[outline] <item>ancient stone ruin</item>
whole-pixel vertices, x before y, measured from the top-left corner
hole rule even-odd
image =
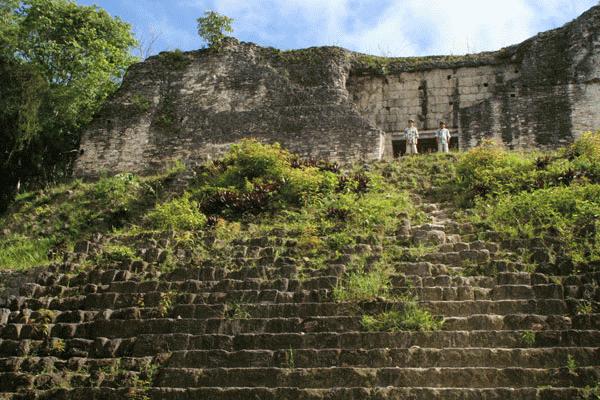
[[[600,126],[600,5],[564,27],[496,52],[465,56],[387,60],[331,47],[285,52],[230,40],[221,52],[163,53],[131,68],[121,88],[102,109],[84,135],[75,173],[91,178],[107,173],[126,172],[88,182],[80,180],[19,197],[0,229],[28,249],[54,235],[60,239],[49,250],[46,264],[25,265],[26,271],[0,269],[0,400],[435,400],[591,400],[600,398],[600,263],[595,259],[579,266],[557,262],[560,243],[555,226],[530,236],[515,236],[475,218],[475,208],[457,206],[465,188],[447,184],[461,180],[456,163],[474,153],[402,158],[393,162],[369,162],[348,166],[322,160],[305,160],[250,140],[236,157],[243,158],[262,146],[262,156],[238,165],[229,159],[199,164],[195,162],[214,158],[239,139],[250,136],[266,142],[278,142],[303,156],[342,161],[391,159],[404,151],[400,133],[408,117],[417,119],[425,147],[440,118],[446,120],[454,135],[453,146],[464,149],[492,136],[512,147],[552,147],[569,142],[584,131]],[[600,178],[558,166],[550,188],[569,189]],[[573,165],[567,151],[555,160],[533,154],[530,166],[542,177],[552,165]],[[598,237],[599,224],[593,221],[580,229],[584,247]],[[187,162],[154,174],[149,173],[176,158]],[[317,200],[288,199],[298,187]],[[296,224],[306,214],[317,222]],[[477,201],[488,193],[477,184]],[[528,194],[533,184],[519,189]],[[364,213],[379,208],[387,213]],[[371,192],[379,194],[362,204]]]
[[[138,172],[151,170],[170,159],[193,160],[216,156],[233,141],[250,136],[269,142],[277,142],[304,156],[338,160],[387,159],[400,155],[404,148],[400,135],[409,118],[414,118],[422,134],[422,150],[427,150],[440,120],[445,120],[455,137],[451,145],[455,148],[468,148],[486,137],[498,138],[511,147],[552,147],[572,141],[573,137],[600,125],[600,6],[595,6],[577,19],[561,28],[542,33],[520,44],[492,52],[469,55],[387,59],[355,53],[339,48],[327,47],[285,52],[233,40],[219,53],[207,50],[183,53],[162,53],[130,68],[121,88],[102,109],[83,136],[76,174],[93,176],[103,172],[133,171]]]
[[[287,257],[276,258],[272,236],[237,242],[228,259],[239,267],[192,265],[165,272],[161,267],[165,243],[151,243],[143,251],[143,260],[124,263],[118,268],[100,265],[81,271],[72,262],[16,280],[5,274],[2,280],[17,287],[6,287],[0,299],[0,398],[16,400],[35,399],[61,400],[98,399],[176,400],[189,399],[233,400],[246,399],[274,400],[278,399],[317,400],[483,399],[556,400],[587,399],[599,390],[600,330],[598,314],[577,315],[575,309],[587,298],[599,299],[598,273],[573,275],[562,280],[540,273],[524,272],[521,264],[504,260],[514,243],[502,241],[496,232],[477,232],[473,226],[454,222],[437,204],[423,204],[431,223],[407,228],[402,232],[416,244],[436,245],[437,250],[418,262],[399,262],[392,277],[393,293],[414,292],[422,305],[443,318],[443,329],[438,331],[364,332],[359,309],[375,313],[402,307],[402,303],[375,301],[359,304],[334,302],[332,292],[348,271],[342,263],[318,269],[301,269]],[[285,254],[296,254],[296,239],[272,231]],[[495,275],[467,275],[464,260],[495,270]],[[73,261],[93,255],[94,243],[82,242],[76,247]],[[366,242],[347,250],[351,254],[375,250]]]

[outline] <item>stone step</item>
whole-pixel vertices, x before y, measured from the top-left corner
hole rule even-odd
[[[259,368],[309,369],[320,368],[473,368],[477,367],[486,368],[565,368],[570,362],[579,367],[600,367],[600,348],[539,348],[519,349],[475,348],[443,349],[415,348],[408,349],[380,348],[367,350],[331,349],[315,349],[247,350],[231,352],[220,350],[175,351],[156,364],[151,357],[129,358],[73,358],[63,359],[52,356],[41,357],[35,356],[0,358],[0,371],[5,372],[35,374],[42,374],[52,371],[66,375],[73,373],[89,374],[101,370],[110,370],[122,372],[141,372],[150,366],[175,369],[199,369],[234,368],[238,369]]]
[[[178,268],[168,273],[164,273],[157,269],[140,273],[126,269],[97,269],[76,274],[68,273],[44,273],[39,276],[36,284],[40,286],[60,285],[69,288],[90,285],[106,285],[116,282],[136,281],[141,282],[159,278],[165,282],[193,280],[204,281],[219,281],[225,279],[245,280],[252,279],[266,279],[270,280],[287,279],[299,279],[300,271],[303,278],[317,278],[323,276],[341,276],[347,270],[343,264],[332,264],[322,268],[314,269],[292,265],[280,265],[276,262],[271,265],[249,266],[243,266],[235,268],[211,267],[198,267],[190,266]],[[430,276],[446,274],[450,271],[456,271],[454,267],[462,265],[464,259],[478,260],[476,256],[481,255],[487,262],[489,257],[485,257],[486,250],[465,250],[461,252],[433,253],[428,256],[431,260],[419,262],[399,262],[392,265],[397,272],[409,275]]]
[[[154,363],[152,357],[142,357],[134,358],[130,357],[114,358],[83,358],[79,357],[63,358],[52,356],[29,356],[25,357],[14,357],[0,358],[0,370],[4,372],[16,372],[41,374],[47,371],[53,371],[65,373],[86,372],[88,373],[93,371],[111,369],[115,370],[141,372]]]
[[[323,276],[304,280],[282,278],[273,280],[258,278],[250,278],[245,280],[225,279],[217,281],[196,280],[172,281],[153,280],[140,282],[132,280],[120,282],[113,282],[108,285],[65,286],[59,285],[43,286],[36,284],[28,284],[21,288],[21,296],[35,298],[54,297],[58,296],[67,297],[93,293],[105,293],[109,292],[124,293],[166,292],[172,291],[198,293],[204,291],[262,290],[296,291],[318,289],[330,289],[336,287],[340,280],[339,276]],[[496,280],[492,277],[464,277],[444,275],[423,278],[417,275],[408,275],[400,274],[391,276],[391,282],[398,287],[407,285],[419,287],[456,286],[472,286],[490,288],[496,286]],[[526,284],[531,283],[529,277]]]
[[[37,298],[52,296],[71,296],[99,292],[140,293],[156,291],[165,292],[170,290],[188,292],[216,290],[228,291],[233,290],[258,290],[271,289],[283,291],[293,291],[307,289],[318,289],[335,287],[341,275],[321,275],[302,279],[275,277],[271,279],[262,277],[241,279],[226,278],[218,280],[196,280],[192,279],[169,281],[161,278],[141,281],[132,279],[119,281],[112,281],[107,284],[87,284],[78,285],[70,280],[68,285],[62,285],[55,282],[48,286],[44,286],[37,284],[26,284],[21,287],[21,296]],[[532,285],[555,284],[555,280],[563,284],[566,293],[596,292],[600,281],[600,274],[596,273],[581,274],[564,277],[552,277],[538,273],[514,272],[502,272],[494,276],[463,276],[440,274],[423,276],[412,274],[401,273],[390,276],[392,283],[397,286],[432,287],[471,286],[475,287],[492,288],[497,285]],[[448,268],[442,265],[436,266],[425,263],[409,263],[416,272],[427,274],[431,268],[443,269]],[[580,297],[583,295],[579,294],[572,297]]]
[[[556,369],[550,368],[538,369],[517,367],[513,368],[344,368],[313,368],[309,369],[271,368],[228,368],[206,369],[184,368],[164,368],[160,370],[154,384],[160,387],[188,388],[199,387],[292,387],[305,388],[362,387],[462,387],[467,385],[472,388],[509,387],[513,388],[549,385],[560,387],[583,387],[587,385],[595,385],[600,377],[600,367],[586,367],[569,370],[565,368]]]
[[[57,339],[48,340],[0,340],[0,357],[19,357],[31,354],[76,357],[142,357],[177,351],[204,350],[212,350],[216,349],[229,351],[248,350],[328,349],[336,348],[351,349],[408,348],[414,347],[433,348],[526,348],[549,347],[600,347],[600,331],[579,331],[569,330],[567,331],[471,331],[403,332],[391,333],[379,332],[321,333],[256,333],[232,335],[216,334],[204,334],[196,335],[180,333],[154,334],[141,334],[127,338],[111,338],[97,337],[89,339],[63,339],[64,350],[58,351],[48,344]]]
[[[338,367],[356,367],[379,368],[391,367],[412,368],[445,367],[486,367],[505,368],[517,366],[524,368],[561,368],[566,366],[570,357],[579,367],[600,366],[600,348],[573,347],[569,348],[530,348],[524,349],[476,348],[438,349],[413,347],[409,349],[401,348],[371,349],[367,350],[327,349],[319,350],[313,349],[247,350],[232,352],[221,350],[175,351],[164,365],[170,368],[214,368],[218,367],[233,368],[258,367],[299,368]]]
[[[173,299],[172,303],[154,304],[150,307],[103,308],[94,310],[54,311],[32,311],[25,310],[9,313],[7,326],[18,325],[29,327],[39,327],[50,324],[70,324],[87,323],[95,321],[148,320],[169,318],[201,320],[219,318],[230,320],[260,318],[299,318],[361,316],[365,314],[375,314],[393,310],[401,311],[406,303],[401,301],[391,302],[336,303],[332,302],[279,303],[267,302],[245,303],[232,303],[222,302],[211,304],[200,301],[201,304],[180,304]],[[513,315],[543,315],[560,316],[567,315],[568,303],[560,300],[502,300],[498,301],[482,300],[468,301],[422,301],[417,303],[424,309],[435,315],[449,319],[485,314],[496,316]],[[584,319],[588,315],[573,315],[574,320]],[[572,310],[577,303],[570,304]]]
[[[275,263],[271,265],[253,266],[243,266],[235,268],[213,267],[200,267],[190,266],[177,268],[170,272],[164,273],[159,270],[155,270],[150,273],[139,274],[125,269],[98,269],[81,272],[77,275],[57,273],[47,273],[41,275],[36,283],[41,286],[47,286],[57,284],[68,287],[83,286],[90,284],[103,285],[110,284],[114,282],[141,281],[160,278],[160,280],[168,282],[192,280],[205,281],[219,281],[225,279],[245,280],[258,278],[275,280],[284,278],[291,279],[298,279],[301,270],[302,276],[307,278],[325,276],[341,276],[346,270],[345,266],[340,264],[332,264],[322,268],[314,269],[292,265],[281,265]],[[157,275],[152,278],[148,275]]]
[[[198,400],[202,399],[219,400],[240,400],[244,399],[261,400],[402,400],[410,399],[429,400],[503,400],[507,399],[524,400],[566,400],[585,399],[589,391],[580,388],[554,387],[528,387],[514,388],[510,387],[484,388],[434,388],[430,387],[412,388],[391,387],[381,388],[373,387],[365,388],[355,387],[345,388],[339,387],[328,389],[301,389],[296,387],[282,388],[247,388],[217,388],[213,387],[180,389],[174,388],[153,388],[141,389],[123,387],[118,389],[101,387],[93,388],[56,389],[38,394],[38,400],[79,400],[83,399],[116,400],[134,398],[132,392],[140,398],[146,398],[150,400]],[[24,400],[29,399],[26,394],[20,395],[10,395],[6,399],[15,400]]]
[[[574,388],[430,388],[395,388],[346,388],[324,389],[274,388],[222,388],[162,389],[154,388],[148,392],[151,399],[176,400],[208,399],[215,400],[234,400],[247,399],[278,400],[282,399],[291,400],[404,400],[408,399],[431,400],[502,400],[506,399],[525,400],[557,400],[576,399],[585,394],[585,390]]]
[[[107,309],[138,307],[156,307],[164,303],[166,296],[170,298],[170,304],[216,304],[233,303],[240,304],[263,303],[274,303],[277,307],[283,303],[324,303],[332,301],[332,291],[324,289],[310,291],[284,292],[273,290],[187,293],[183,292],[111,293],[95,293],[81,296],[44,299],[17,298],[10,304],[8,310],[16,311],[27,310],[37,311],[41,310],[66,311],[101,311]],[[559,285],[538,285],[533,288],[513,285],[494,288],[490,290],[462,288],[434,288],[422,289],[407,287],[392,289],[391,296],[402,296],[408,294],[420,296],[424,304],[431,304],[431,308],[442,314],[454,315],[455,305],[460,306],[461,314],[491,312],[496,313],[519,312],[533,312],[544,313],[550,310],[555,313],[567,312],[567,304],[562,299],[565,293]]]
[[[423,300],[463,300],[483,299],[496,300],[519,299],[562,299],[566,297],[596,299],[600,300],[600,288],[591,286],[587,288],[576,286],[566,286],[551,284],[527,285],[496,285],[490,288],[471,285],[452,286],[448,285],[440,286],[413,286],[404,280],[392,280],[393,292],[399,294],[410,292]],[[330,291],[337,286],[337,279],[328,281],[323,280],[313,287],[302,285],[303,288],[295,287],[240,289],[234,287],[228,288],[221,285],[208,288],[188,284],[182,287],[172,285],[170,289],[164,289],[158,292],[166,293],[173,292],[182,295],[192,294],[209,302],[219,301],[227,296],[233,300],[248,299],[266,299],[275,301],[278,296],[284,298],[309,298],[314,293],[328,293],[322,290]],[[120,291],[114,292],[104,291],[100,293],[91,294],[87,296],[110,295],[115,292],[120,296],[135,294],[156,293],[152,291]]]
[[[98,337],[115,338],[127,338],[143,334],[167,334],[177,332],[197,335],[202,334],[280,333],[336,332],[363,331],[360,316],[334,316],[322,317],[318,316],[307,318],[266,318],[232,319],[217,318],[211,319],[176,319],[162,318],[143,320],[101,320],[76,324],[63,323],[43,325],[29,324],[8,324],[1,327],[0,339],[21,340],[25,339],[42,340],[48,336],[66,339],[73,338],[90,339]],[[483,314],[464,317],[445,317],[442,329],[447,331],[464,330],[481,330],[485,331],[500,330],[579,330],[598,329],[600,321],[597,314],[568,317],[560,315],[509,314],[505,315]]]

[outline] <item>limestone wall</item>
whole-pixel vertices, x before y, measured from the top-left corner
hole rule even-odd
[[[501,65],[497,66],[466,67],[454,69],[435,69],[418,72],[407,72],[379,77],[360,76],[351,79],[347,85],[360,113],[387,133],[385,154],[390,155],[392,138],[400,137],[409,119],[415,119],[423,137],[437,128],[440,121],[445,121],[451,130],[463,132],[465,128],[461,123],[461,116],[469,109],[493,99],[497,85],[504,85],[504,82],[517,78],[519,74],[518,68],[510,65]],[[461,147],[470,146],[471,142],[460,142]],[[473,126],[472,131],[480,130]]]
[[[570,142],[584,131],[600,129],[600,6],[596,6],[564,27],[540,34],[518,45],[492,52],[460,56],[384,59],[328,47],[285,52],[230,40],[221,52],[205,50],[186,53],[164,53],[130,68],[120,90],[109,100],[84,133],[75,172],[79,176],[96,176],[104,171],[112,173],[124,171],[151,172],[174,158],[191,162],[216,156],[241,137],[255,137],[266,142],[278,142],[305,157],[320,157],[342,161],[391,158],[393,142],[412,117],[425,137],[431,136],[439,121],[444,120],[459,139],[462,149],[477,145],[483,138],[496,137],[510,147],[553,147]]]
[[[386,132],[384,155],[390,156],[393,141],[406,126],[408,119],[415,119],[419,128],[430,136],[441,120],[446,121],[450,128],[459,134],[461,149],[473,146],[486,137],[498,138],[511,148],[536,147],[552,147],[568,143],[583,132],[600,128],[600,7],[595,7],[578,19],[562,28],[541,34],[521,44],[474,62],[455,65],[430,65],[419,71],[407,64],[391,65],[389,72],[378,77],[362,72],[351,77],[348,82],[348,87],[359,111],[363,116]]]
[[[265,142],[277,142],[305,157],[324,158],[336,160],[378,159],[380,155],[382,132],[357,112],[345,88],[350,66],[345,50],[333,48],[318,48],[286,53],[232,40],[219,53],[207,50],[185,53],[165,53],[130,68],[120,90],[110,99],[85,132],[81,144],[82,153],[76,164],[75,173],[81,176],[96,176],[104,172],[151,172],[164,166],[169,160],[180,159],[190,162],[214,157],[226,150],[230,144],[244,137],[253,137]]]

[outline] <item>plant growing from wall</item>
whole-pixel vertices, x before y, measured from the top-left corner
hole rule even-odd
[[[226,37],[226,33],[232,33],[233,31],[232,25],[233,19],[214,11],[206,11],[203,17],[197,18],[198,28],[198,33],[203,40],[207,43],[209,48],[217,50],[222,46],[223,42]]]
[[[528,330],[523,332],[521,336],[521,340],[525,346],[529,347],[533,347],[535,345],[536,339],[536,333],[530,330]]]

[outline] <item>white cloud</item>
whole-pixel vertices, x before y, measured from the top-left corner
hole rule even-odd
[[[197,49],[201,44],[195,32],[195,19],[208,9],[213,9],[234,18],[235,35],[241,39],[286,49],[322,45],[336,45],[367,53],[401,56],[440,54],[458,54],[498,49],[524,40],[540,31],[563,25],[597,3],[597,0],[173,0],[169,3],[158,0],[137,0],[133,2],[125,2],[136,14],[140,31],[152,29],[162,32],[160,44],[167,48]]]
[[[364,52],[399,55],[453,54],[497,49],[520,42],[542,30],[561,25],[595,4],[596,0],[406,0],[371,1],[359,0],[285,0],[214,0],[214,4],[220,12],[235,16],[239,33],[256,37],[275,45],[279,42],[301,43],[305,45],[334,44]],[[362,21],[370,15],[369,22]],[[304,36],[301,41],[296,35]],[[188,2],[193,0],[178,0]]]

